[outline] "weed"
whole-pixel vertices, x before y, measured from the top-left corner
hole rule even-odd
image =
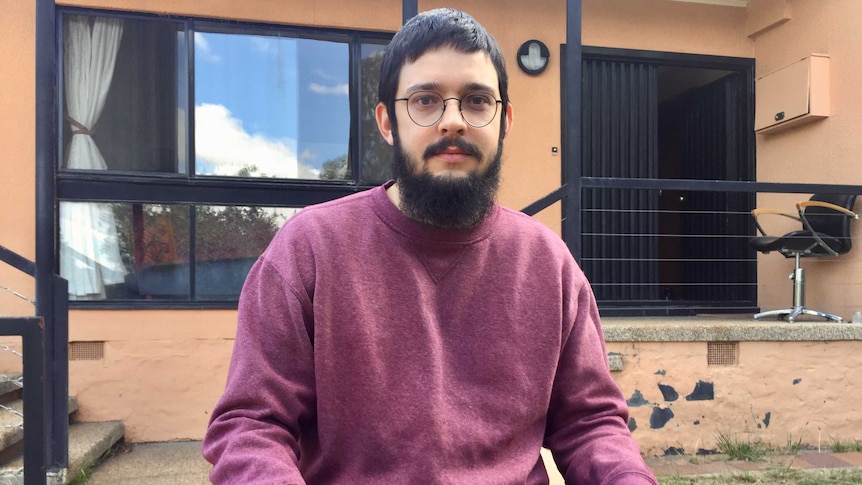
[[[853,452],[862,452],[862,441],[857,440],[851,441],[853,442],[847,441],[847,442],[840,440],[833,440],[831,446],[831,450],[836,453]]]
[[[780,450],[785,454],[792,455],[797,455],[801,447],[802,434],[800,434],[799,438],[794,441],[792,435],[788,435],[786,443],[784,450]]]
[[[811,471],[783,468],[776,468],[760,473],[755,472],[720,475],[682,476],[673,476],[659,477],[659,482],[663,485],[731,485],[737,484],[782,485],[786,484],[805,485],[862,485],[862,470],[831,470]]]
[[[768,446],[759,439],[753,441],[749,439],[745,441],[720,433],[716,441],[717,447],[720,453],[727,455],[729,460],[739,460],[755,462],[764,460],[763,459],[770,450]]]

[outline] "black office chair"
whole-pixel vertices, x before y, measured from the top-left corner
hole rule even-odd
[[[795,257],[795,268],[790,277],[793,281],[793,307],[763,312],[753,315],[756,320],[770,315],[793,322],[800,314],[814,315],[839,322],[845,321],[840,316],[806,308],[804,302],[804,271],[800,264],[800,257],[818,257],[837,256],[848,252],[851,248],[850,219],[858,219],[859,215],[852,211],[857,195],[823,194],[815,194],[808,200],[796,204],[798,215],[774,209],[755,209],[751,212],[754,217],[757,230],[762,235],[750,239],[749,243],[756,250],[765,254],[776,250],[787,258]],[[801,222],[802,229],[780,236],[771,236],[766,233],[759,222],[758,217],[766,214],[781,215]]]

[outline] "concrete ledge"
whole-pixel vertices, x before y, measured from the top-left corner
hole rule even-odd
[[[820,322],[810,321],[790,323],[773,320],[756,320],[749,318],[718,316],[705,316],[688,318],[650,317],[628,318],[602,318],[602,324],[606,342],[661,342],[736,341],[823,341],[862,340],[862,324]]]

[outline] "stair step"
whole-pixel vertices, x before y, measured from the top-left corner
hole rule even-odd
[[[6,462],[8,457],[6,450],[12,450],[23,441],[23,419],[22,415],[23,403],[22,399],[18,398],[10,402],[4,403],[0,409],[0,463]],[[75,397],[69,397],[68,406],[68,411],[70,415],[78,409],[77,401]]]
[[[62,470],[57,474],[50,474],[48,478],[48,485],[67,485],[80,474],[88,475],[92,466],[98,463],[113,446],[124,437],[124,424],[119,421],[109,421],[107,422],[80,422],[69,424],[69,466],[67,470]],[[0,485],[14,485],[23,484],[23,456],[20,454],[0,470]]]
[[[20,373],[8,373],[4,374],[0,374],[0,402],[5,403],[20,398],[21,391],[23,384],[21,380],[22,374]]]

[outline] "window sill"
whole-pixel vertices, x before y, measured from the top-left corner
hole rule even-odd
[[[707,315],[689,318],[646,317],[634,318],[602,318],[602,325],[606,342],[700,342],[723,341],[823,341],[862,340],[862,324],[837,323],[809,320],[790,323],[773,319],[763,320],[755,320],[749,316]]]

